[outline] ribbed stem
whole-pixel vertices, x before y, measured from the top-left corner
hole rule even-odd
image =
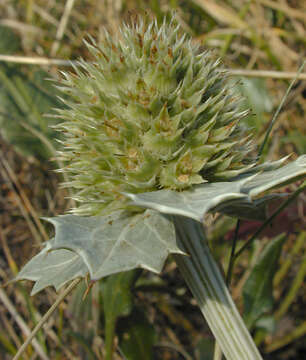
[[[218,267],[208,247],[202,225],[196,221],[185,217],[173,216],[177,237],[178,245],[190,256],[174,255],[177,264],[188,286],[192,292],[210,328],[221,348],[221,349],[227,360],[263,360],[239,313],[231,297]]]

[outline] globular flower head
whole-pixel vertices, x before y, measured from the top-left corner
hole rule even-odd
[[[165,189],[181,191],[199,183],[227,180],[245,170],[244,158],[249,151],[249,144],[240,121],[247,114],[239,110],[239,100],[224,70],[220,68],[218,60],[208,51],[203,52],[186,37],[180,35],[180,27],[172,20],[169,25],[165,22],[159,27],[156,22],[139,19],[135,24],[122,26],[119,40],[114,41],[107,33],[102,43],[98,45],[92,40],[87,46],[94,58],[93,62],[80,61],[79,67],[75,67],[75,74],[64,73],[60,88],[69,95],[68,108],[58,111],[64,122],[57,127],[65,134],[64,148],[60,155],[67,165],[63,170],[69,175],[71,181],[65,185],[75,189],[75,198],[81,205],[73,211],[79,214],[93,215],[100,214],[127,207],[128,202],[123,192],[137,193]]]

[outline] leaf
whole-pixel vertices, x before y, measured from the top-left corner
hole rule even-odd
[[[37,293],[47,286],[54,286],[57,291],[60,288],[68,282],[78,277],[83,277],[89,272],[83,261],[77,254],[71,251],[63,249],[54,251],[50,251],[54,243],[54,239],[48,241],[42,251],[31,259],[23,268],[14,280],[20,280],[25,279],[35,281],[35,284],[30,295],[33,295]]]
[[[306,155],[302,155],[294,161],[284,166],[274,170],[270,171],[265,171],[259,174],[252,178],[244,184],[243,188],[243,192],[247,193],[251,198],[255,197],[264,192],[275,188],[280,187],[298,180],[306,175]]]
[[[251,175],[259,174],[263,171],[271,171],[279,169],[279,168],[285,164],[286,160],[288,160],[290,156],[291,155],[288,155],[276,161],[267,161],[265,162],[250,168],[246,171],[231,179],[231,181],[239,180],[243,178],[245,178]]]
[[[254,110],[257,115],[261,115],[264,112],[271,112],[273,108],[273,102],[271,98],[267,88],[265,79],[255,78],[242,78],[241,91],[243,95],[247,97],[248,101],[248,105]]]
[[[137,279],[139,275],[138,271],[133,270],[131,271],[125,272],[112,275],[106,278],[101,284],[101,288],[103,299],[103,304],[105,316],[109,316],[114,319],[120,316],[128,316],[132,308],[132,298],[131,289]]]
[[[180,192],[169,190],[163,190],[138,194],[125,194],[137,205],[154,209],[162,213],[186,216],[201,222],[206,213],[221,203],[241,198],[246,198],[246,195],[241,192],[242,186],[245,180],[244,180],[233,183],[228,182],[212,183],[207,183],[192,187],[192,189]]]
[[[74,251],[82,258],[88,269],[92,280],[97,280],[108,275],[140,267],[158,273],[162,270],[163,264],[169,253],[182,253],[176,244],[175,233],[172,223],[167,219],[155,211],[148,210],[143,213],[135,215],[128,212],[117,212],[107,216],[80,217],[73,215],[68,215],[47,219],[56,227],[56,234],[53,249],[65,248]]]
[[[273,336],[275,334],[276,328],[276,320],[274,316],[270,314],[261,316],[255,323],[254,326],[253,334],[254,332],[254,340],[257,346],[259,347],[264,341],[267,337],[267,335]]]
[[[260,331],[265,333],[266,334],[271,334],[275,333],[276,329],[276,321],[274,316],[272,315],[263,315],[255,322],[254,327],[256,327],[256,330],[260,330]]]
[[[267,88],[265,79],[253,78],[241,78],[239,82],[233,80],[232,82],[236,87],[241,94],[244,99],[245,99],[241,106],[241,110],[251,109],[253,113],[245,118],[245,122],[251,127],[255,127],[258,132],[263,125],[266,120],[264,114],[272,111],[273,107],[273,103],[271,97]]]
[[[267,209],[266,211],[267,204],[273,200],[279,199],[287,196],[287,193],[283,193],[281,194],[270,194],[262,197],[262,198],[251,201],[248,198],[244,199],[237,199],[237,201],[233,201],[228,204],[221,205],[215,208],[215,212],[216,211],[223,213],[229,216],[236,217],[247,220],[264,221],[267,219]]]
[[[253,200],[253,198],[268,190],[293,182],[306,175],[306,155],[302,155],[297,159],[289,164],[279,168],[283,160],[273,163],[269,163],[258,166],[254,168],[261,171],[255,174],[250,170],[230,182],[208,183],[195,186],[191,189],[182,192],[178,192],[169,190],[163,190],[138,194],[124,194],[132,200],[135,205],[154,209],[162,213],[187,216],[201,222],[208,211],[218,212],[223,212],[232,216],[258,220],[265,220],[265,213],[264,209],[265,203],[279,195],[270,195],[259,199]]]
[[[253,327],[256,321],[263,315],[271,310],[273,305],[273,279],[278,267],[278,262],[283,244],[286,236],[282,234],[268,243],[259,258],[245,284],[243,290],[244,314],[244,318],[248,328]]]
[[[31,294],[36,293],[47,286],[53,285],[57,290],[68,281],[80,276],[84,277],[89,272],[91,280],[97,280],[108,275],[141,267],[148,270],[158,273],[162,270],[163,265],[169,253],[176,253],[183,254],[176,244],[175,231],[171,221],[153,210],[149,210],[137,215],[126,212],[117,212],[107,216],[83,217],[72,215],[67,215],[46,219],[55,226],[56,233],[55,238],[47,243],[46,247],[27,264],[18,275],[16,280],[26,279],[36,281]]]
[[[124,355],[127,360],[153,360],[153,346],[155,342],[156,338],[156,334],[153,326],[149,322],[147,318],[144,313],[136,309],[132,313],[129,317],[122,320],[121,325],[119,329],[119,344],[120,348]]]
[[[80,276],[84,276],[88,271],[92,280],[97,280],[108,275],[141,267],[154,272],[160,272],[169,253],[183,253],[176,244],[175,231],[171,221],[154,210],[167,214],[182,215],[201,222],[207,211],[231,211],[231,215],[240,216],[247,213],[246,207],[253,218],[261,216],[264,212],[262,207],[263,203],[271,199],[269,196],[254,200],[252,198],[272,188],[283,185],[303,176],[306,172],[306,155],[278,169],[272,164],[258,166],[262,171],[255,175],[251,173],[244,175],[232,182],[208,183],[193,187],[191,190],[180,192],[164,190],[139,194],[127,194],[136,205],[153,208],[140,214],[133,214],[126,212],[117,212],[108,216],[84,217],[69,215],[48,219],[56,227],[56,234],[55,239],[48,242],[46,247],[23,268],[16,280],[29,279],[36,282],[31,294],[35,293],[47,286],[52,285],[57,289],[68,281]]]
[[[115,331],[116,322],[119,316],[125,316],[129,315],[132,309],[132,303],[133,295],[131,289],[139,275],[138,271],[133,270],[112,275],[105,279],[101,284],[101,288],[103,299],[103,305],[105,320],[105,335],[106,351],[112,353],[113,342]]]

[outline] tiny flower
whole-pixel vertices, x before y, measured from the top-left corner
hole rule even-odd
[[[250,149],[250,143],[240,120],[247,114],[239,109],[240,100],[229,80],[212,53],[201,50],[182,34],[180,27],[176,25],[173,18],[169,25],[165,22],[160,26],[154,21],[139,19],[135,24],[122,26],[120,40],[114,40],[106,33],[105,38],[101,44],[96,44],[94,40],[86,44],[95,61],[88,63],[82,60],[75,69],[75,74],[64,73],[60,88],[70,98],[66,102],[67,108],[58,112],[63,121],[57,128],[64,133],[63,149],[59,156],[67,165],[62,169],[71,179],[65,185],[73,188],[79,205],[73,212],[83,215],[97,215],[129,207],[124,192],[137,193],[166,189],[182,191],[200,183],[227,180],[246,169],[245,159]]]

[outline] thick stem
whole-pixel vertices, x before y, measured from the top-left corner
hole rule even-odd
[[[178,244],[189,256],[178,255],[174,255],[177,264],[188,286],[192,292],[214,336],[227,360],[263,360],[239,313],[230,295],[220,271],[208,247],[202,225],[194,220],[185,217],[173,216],[173,220],[175,225]]]

